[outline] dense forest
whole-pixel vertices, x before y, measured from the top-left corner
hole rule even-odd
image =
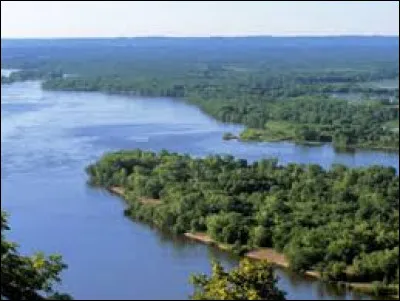
[[[2,41],[2,66],[21,69],[24,74],[12,74],[9,79],[1,77],[3,83],[29,78],[35,79],[42,77],[44,89],[74,91],[97,91],[159,97],[177,97],[194,104],[220,121],[244,124],[248,129],[239,137],[244,140],[290,140],[300,142],[332,142],[339,147],[357,147],[398,149],[399,140],[398,123],[398,77],[399,72],[398,37],[346,37],[292,38],[248,37],[244,38],[145,38],[119,39],[87,39]],[[343,100],[340,95],[358,95],[358,101]],[[378,83],[385,80],[392,80],[392,86],[383,86]]]
[[[252,163],[229,156],[211,156],[204,158],[195,158],[166,151],[158,153],[133,150],[105,154],[99,161],[86,167],[90,184],[105,187],[122,187],[128,206],[124,213],[130,217],[176,233],[195,232],[207,233],[214,240],[231,246],[238,253],[261,247],[271,247],[287,256],[292,269],[299,271],[316,270],[326,279],[333,280],[365,282],[378,281],[384,284],[398,283],[399,279],[399,179],[394,168],[377,166],[365,168],[350,168],[335,164],[328,172],[317,165],[290,164],[281,167],[273,158]]]

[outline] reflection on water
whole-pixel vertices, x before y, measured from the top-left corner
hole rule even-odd
[[[11,239],[21,242],[23,252],[42,250],[48,253],[61,253],[70,267],[63,275],[63,289],[78,298],[87,299],[186,299],[193,290],[187,280],[191,273],[210,273],[210,258],[218,258],[227,267],[232,267],[238,262],[236,257],[210,247],[157,231],[146,225],[130,221],[123,216],[123,202],[107,192],[87,186],[84,167],[105,152],[125,148],[142,148],[148,150],[166,149],[198,156],[215,153],[225,153],[252,160],[275,157],[283,164],[290,162],[307,163],[316,163],[328,168],[335,162],[353,166],[363,166],[371,164],[382,164],[398,168],[399,154],[369,151],[357,151],[353,153],[336,153],[330,145],[310,147],[294,145],[288,142],[276,143],[246,143],[222,140],[222,134],[227,131],[237,133],[241,130],[240,126],[221,124],[204,115],[195,107],[169,99],[151,99],[104,95],[96,93],[71,93],[42,91],[37,81],[1,86],[1,195],[2,205],[11,215],[10,222],[12,226]],[[355,295],[344,290],[278,269],[279,286],[288,292],[289,299],[353,299]]]

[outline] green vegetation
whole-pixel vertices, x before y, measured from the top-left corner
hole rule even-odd
[[[154,82],[152,87],[144,87],[139,83],[127,83],[126,87],[121,82],[119,88],[115,87],[115,82],[97,78],[93,87],[87,79],[74,78],[70,80],[60,79],[51,80],[44,83],[43,88],[51,89],[116,92],[152,96],[184,97],[190,102],[200,107],[203,111],[221,121],[245,124],[249,128],[240,137],[245,140],[271,141],[290,140],[300,142],[332,142],[335,146],[344,148],[355,147],[391,149],[397,150],[399,146],[399,133],[383,126],[388,122],[394,122],[399,119],[399,112],[398,107],[386,104],[379,101],[367,101],[359,103],[348,102],[344,100],[327,98],[323,95],[314,95],[311,90],[305,91],[303,96],[292,97],[283,95],[273,96],[269,99],[253,91],[248,91],[249,95],[241,95],[244,91],[229,91],[230,87],[222,87],[220,92],[211,90],[207,87],[194,87],[192,91],[189,85],[175,85],[163,88],[166,83]],[[274,86],[267,89],[275,90]],[[249,85],[243,82],[244,87]]]
[[[271,141],[288,140],[299,142],[332,142],[339,148],[362,147],[366,148],[399,149],[399,133],[383,125],[399,119],[398,109],[392,105],[398,102],[398,89],[392,85],[379,85],[379,82],[392,82],[399,78],[398,38],[364,37],[281,38],[261,37],[242,38],[163,38],[60,40],[13,41],[2,40],[2,66],[28,70],[36,70],[44,80],[43,89],[74,91],[96,91],[134,95],[172,97],[184,99],[220,121],[244,124],[248,129],[241,135],[242,139]],[[349,94],[360,94],[361,100],[356,103],[334,98],[335,93],[340,95]],[[71,73],[80,75],[76,77],[61,77],[60,73]],[[51,71],[57,76],[47,76]]]
[[[56,255],[52,255],[47,258],[41,253],[28,257],[19,254],[16,244],[6,240],[4,231],[9,230],[6,219],[6,215],[2,210],[1,215],[1,300],[73,300],[70,296],[56,292],[53,287],[60,279],[59,275],[61,271],[67,267],[62,261],[60,256]]]
[[[349,168],[337,164],[327,171],[316,165],[290,164],[286,166],[277,166],[277,160],[263,160],[249,164],[246,160],[235,159],[231,156],[211,156],[201,159],[164,151],[159,154],[137,150],[105,154],[97,163],[88,166],[89,183],[106,187],[123,187],[128,206],[124,213],[133,218],[176,233],[195,232],[204,232],[217,242],[230,245],[239,252],[260,247],[271,247],[285,254],[289,261],[291,268],[298,271],[316,270],[327,280],[363,282],[379,281],[384,284],[397,284],[399,275],[398,257],[399,253],[399,179],[394,168],[377,166],[365,168]],[[151,205],[141,201],[144,197],[159,200]]]
[[[264,129],[257,129],[249,128],[244,130],[240,135],[240,139],[246,141],[246,140],[267,141],[277,141],[292,140],[296,139],[296,134],[295,130],[297,127],[296,125],[289,122],[284,122],[270,121],[265,125]]]
[[[270,116],[264,126],[258,129],[250,128],[241,133],[240,137],[242,140],[275,141],[289,140],[299,142],[331,142],[338,147],[361,147],[394,149],[398,149],[399,141],[398,131],[393,130],[398,123],[398,108],[394,106],[383,105],[376,102],[370,102],[362,104],[355,104],[340,100],[320,100],[310,98],[306,99],[297,99],[267,106],[267,110]]]
[[[179,98],[197,106],[206,113],[223,122],[244,124],[247,128],[239,137],[243,140],[275,141],[288,140],[301,143],[330,142],[339,148],[355,147],[399,149],[399,132],[398,87],[378,85],[383,81],[392,81],[399,78],[398,37],[344,37],[296,38],[249,37],[245,38],[142,38],[132,39],[2,40],[1,68],[16,68],[21,70],[1,79],[2,84],[28,80],[43,80],[43,89],[69,91],[98,91],[108,93]],[[278,166],[276,160],[264,160],[250,164],[229,156],[215,156],[197,159],[164,151],[158,154],[136,150],[107,154],[96,163],[87,168],[91,184],[107,187],[122,187],[128,204],[125,214],[133,218],[176,233],[195,232],[205,233],[220,244],[238,253],[262,247],[272,247],[287,256],[291,268],[298,271],[315,270],[325,279],[336,281],[374,282],[373,289],[378,293],[393,291],[399,280],[398,254],[399,250],[399,179],[393,168],[375,166],[353,169],[338,165],[327,171],[318,166],[293,164]],[[277,289],[269,267],[245,262],[230,274],[215,263],[212,277],[194,276],[195,299],[269,299],[284,299]],[[44,264],[38,268],[35,259],[18,255],[14,246],[2,240],[2,295],[12,299],[40,298],[38,291],[46,290],[64,266],[58,258],[40,259]],[[3,260],[10,252],[19,261],[14,274]],[[334,94],[360,94],[360,100],[356,102],[333,98]],[[19,267],[33,277],[20,277]],[[224,139],[233,139],[234,135],[226,133]],[[80,76],[68,77],[64,74],[76,74]],[[24,290],[15,289],[15,283]]]
[[[385,129],[392,130],[390,131],[398,132],[399,130],[399,120],[395,120],[393,121],[389,121],[383,125]]]
[[[195,275],[191,277],[191,281],[195,288],[195,292],[192,297],[193,300],[285,300],[285,294],[276,287],[277,280],[274,276],[271,266],[265,262],[253,262],[248,259],[244,259],[240,263],[238,267],[228,272],[224,271],[224,269],[218,262],[213,262],[212,267],[212,275],[209,277],[205,275]]]
[[[224,132],[223,139],[226,140],[231,140],[239,138],[235,135],[229,132],[225,133]]]

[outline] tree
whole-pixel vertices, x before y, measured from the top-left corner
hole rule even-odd
[[[225,243],[232,244],[238,241],[242,243],[246,243],[248,239],[248,231],[243,218],[242,215],[236,212],[232,212],[228,213],[223,213],[209,216],[206,221],[208,232],[212,238]]]
[[[252,243],[255,245],[253,246],[262,247],[271,247],[272,243],[271,231],[265,227],[260,225],[254,228],[253,227],[252,236]]]
[[[390,284],[396,282],[396,271],[399,266],[395,250],[399,243],[398,233],[399,217],[399,178],[394,168],[375,166],[367,168],[344,168],[340,165],[328,171],[315,164],[301,165],[293,163],[284,166],[278,165],[276,160],[249,162],[231,157],[213,156],[198,158],[166,152],[160,153],[133,150],[107,154],[88,170],[93,182],[106,187],[125,168],[127,180],[123,187],[128,191],[126,198],[129,208],[126,212],[130,217],[176,233],[201,232],[208,234],[216,243],[228,244],[232,251],[239,254],[257,247],[271,247],[286,256],[292,269],[296,271],[317,270],[332,280],[347,281],[350,266],[359,281],[380,281]],[[161,202],[155,206],[141,203],[141,197],[158,196]]]
[[[202,274],[192,276],[190,279],[195,288],[195,293],[190,297],[194,300],[285,300],[285,293],[281,291],[276,287],[277,279],[274,277],[272,267],[265,261],[254,262],[247,259],[240,260],[239,267],[233,269],[229,272],[225,272],[221,264],[217,262],[212,262],[212,274],[210,278]]]
[[[59,273],[67,267],[62,261],[60,255],[50,255],[47,259],[41,252],[32,256],[23,256],[19,254],[16,243],[7,241],[3,232],[9,230],[5,212],[1,211],[1,300],[45,300],[49,299],[58,300],[69,300],[73,299],[69,295],[57,293],[53,288],[54,284],[60,282]]]

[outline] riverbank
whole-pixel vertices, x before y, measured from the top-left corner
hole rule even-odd
[[[247,128],[237,136],[230,133],[225,133],[222,140],[238,140],[244,142],[248,141],[261,142],[279,142],[286,141],[305,146],[320,146],[327,142],[331,142],[335,131],[323,129],[326,125],[307,123],[298,123],[290,121],[280,120],[272,120],[267,122],[265,129]],[[137,90],[124,90],[120,91],[117,89],[109,90],[105,87],[80,85],[76,86],[60,86],[52,84],[52,78],[63,82],[65,78],[63,74],[46,74],[45,77],[42,73],[25,75],[22,70],[14,75],[17,79],[10,77],[2,79],[2,82],[6,83],[18,81],[23,81],[19,79],[20,73],[29,78],[37,80],[42,80],[42,89],[52,91],[98,92],[113,95],[138,96],[152,97],[161,95],[155,94],[142,94]],[[372,141],[372,145],[368,143],[361,143],[349,145],[342,145],[334,146],[339,149],[348,150],[372,150],[392,152],[399,152],[399,148],[397,144],[387,146],[380,145],[381,141]],[[187,103],[195,106],[209,116],[221,121],[216,114],[211,113],[203,108],[200,102],[188,99]],[[391,120],[383,123],[381,128],[391,127],[390,131],[394,133],[393,126],[399,120]],[[175,96],[167,96],[176,99],[181,99],[181,97]],[[356,140],[364,141],[361,138]],[[389,138],[387,141],[393,141]]]
[[[279,266],[285,268],[289,268],[289,262],[286,257],[282,254],[271,248],[258,248],[260,249],[255,249],[245,253],[243,256],[246,257],[257,260],[265,260],[274,265]],[[232,249],[228,245],[219,243],[214,240],[205,233],[191,233],[187,232],[183,234],[186,237],[199,242],[210,245],[215,246],[223,250],[227,250]],[[318,272],[312,271],[306,271],[305,274],[317,278],[321,278]]]
[[[243,142],[281,142],[283,141],[292,142],[299,145],[314,146],[320,146],[326,143],[331,143],[332,138],[330,133],[321,133],[322,137],[324,137],[324,141],[315,141],[300,139],[296,133],[296,130],[303,126],[313,126],[305,124],[296,125],[289,122],[281,121],[270,121],[265,129],[257,129],[247,128],[242,131],[236,139]],[[339,150],[373,150],[382,151],[399,152],[399,146],[389,146],[365,144],[350,144],[348,145],[334,145],[335,148]],[[321,131],[317,130],[315,131],[319,133]],[[223,139],[227,141],[231,139]]]
[[[274,265],[288,269],[290,268],[289,262],[284,254],[280,253],[275,250],[271,248],[260,248],[247,252],[242,256],[256,260],[265,260]],[[360,283],[356,282],[336,281],[325,281],[331,283],[336,284],[339,286],[345,287],[362,293],[374,295],[377,293],[377,289],[373,283]],[[218,243],[206,234],[204,233],[193,233],[185,232],[184,236],[195,241],[209,245],[214,246],[222,250],[228,251],[231,250],[231,247],[225,244]],[[316,271],[307,271],[303,273],[307,276],[320,280],[324,281],[320,273]],[[396,289],[395,286],[391,286],[383,287],[379,288],[383,292],[390,292]],[[385,296],[395,300],[399,299],[399,295],[393,295],[390,293]]]
[[[158,205],[162,203],[161,200],[154,199],[150,198],[140,197],[142,198],[138,198],[138,201],[143,204],[150,205]],[[113,186],[107,189],[109,190],[109,191],[125,199],[126,197],[124,188],[120,187]]]
[[[355,291],[367,294],[375,295],[380,292],[387,297],[394,299],[399,299],[398,292],[394,296],[392,292],[396,290],[395,286],[378,286],[374,283],[365,283],[341,281],[328,281],[324,280],[319,272],[310,270],[304,272],[304,275],[326,282],[351,289]],[[274,265],[287,269],[291,268],[289,262],[285,255],[271,248],[258,248],[244,253],[242,256],[256,260],[265,260]],[[209,245],[228,252],[233,252],[233,246],[217,242],[205,233],[201,232],[192,233],[187,232],[183,234],[186,238],[208,245]],[[126,199],[125,190],[121,187],[114,186],[107,189],[112,193],[115,194],[124,199]],[[158,205],[163,201],[152,199],[140,198],[137,200],[143,204],[152,205]]]

